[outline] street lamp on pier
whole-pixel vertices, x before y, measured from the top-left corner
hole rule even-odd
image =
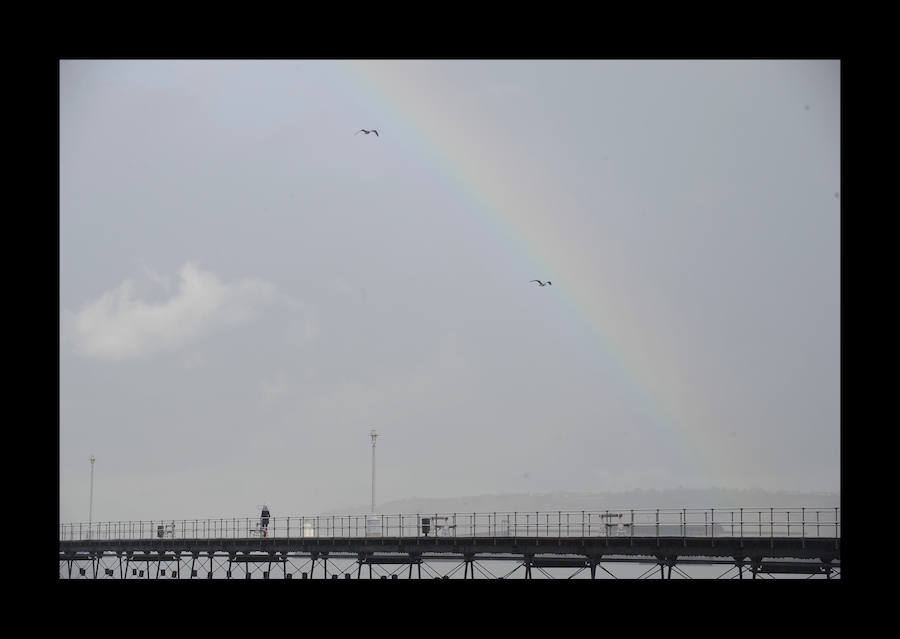
[[[378,435],[373,427],[370,432],[370,436],[372,440],[372,490],[371,511],[374,515],[375,509],[375,452],[376,438]]]
[[[95,456],[91,454],[90,459],[91,466],[90,485],[90,492],[89,515],[89,536],[92,526],[92,512],[93,490],[94,465],[95,461]]]

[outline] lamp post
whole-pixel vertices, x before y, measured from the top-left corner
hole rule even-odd
[[[370,436],[372,440],[372,492],[371,511],[374,515],[375,509],[375,452],[376,438],[378,435],[373,427],[370,432]]]
[[[89,517],[89,538],[91,533],[92,525],[92,511],[93,489],[94,466],[95,460],[95,456],[91,454],[90,459],[91,466],[90,487],[90,494]]]

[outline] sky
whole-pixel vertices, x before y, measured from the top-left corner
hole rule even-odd
[[[375,504],[414,497],[709,487],[840,492],[840,60],[61,60],[59,66],[59,514],[61,522],[252,516],[264,502],[275,516],[307,516],[371,503],[375,428]]]

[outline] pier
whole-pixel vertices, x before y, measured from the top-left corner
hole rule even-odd
[[[234,579],[497,578],[551,576],[550,569],[561,569],[568,578],[615,576],[610,568],[618,563],[649,564],[643,578],[690,577],[691,566],[720,566],[735,579],[796,575],[832,579],[840,576],[840,509],[743,508],[735,509],[691,509],[354,515],[274,518],[264,523],[258,518],[107,522],[59,525],[59,579],[140,578]],[[509,571],[491,571],[486,564],[511,566]]]

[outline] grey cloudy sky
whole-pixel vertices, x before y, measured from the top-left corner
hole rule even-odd
[[[95,520],[245,516],[266,501],[276,515],[308,515],[370,502],[371,427],[377,429],[377,500],[509,493],[711,486],[838,492],[840,473],[840,61],[161,61],[60,61],[60,517],[62,522],[87,521],[91,454],[96,456],[93,514]]]

